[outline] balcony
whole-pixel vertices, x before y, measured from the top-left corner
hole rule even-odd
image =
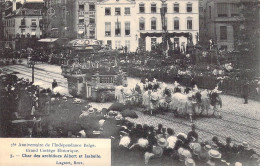
[[[79,11],[78,14],[79,17],[84,17],[85,12],[83,11]]]

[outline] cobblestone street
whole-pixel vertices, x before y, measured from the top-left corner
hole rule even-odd
[[[226,95],[222,95],[223,106],[222,109],[222,119],[211,117],[199,118],[194,121],[198,129],[199,139],[203,141],[210,139],[214,136],[218,136],[223,142],[226,137],[230,136],[236,143],[240,143],[246,140],[254,150],[255,149],[259,154],[260,144],[260,140],[258,139],[260,136],[260,132],[259,128],[260,124],[260,102],[249,100],[249,104],[243,104],[243,100],[242,98]],[[143,114],[141,110],[136,111],[138,115],[138,119],[129,119],[136,123],[152,125],[156,127],[160,123],[166,127],[170,127],[174,129],[176,133],[182,132],[186,133],[190,131],[191,124],[188,119],[174,117],[172,113],[167,113],[164,115],[160,115],[152,116],[145,114]],[[44,64],[36,64],[35,67],[35,82],[39,83],[42,87],[46,88],[50,88],[52,80],[56,79],[61,87],[67,88],[67,81],[61,74],[61,70],[59,66]],[[17,76],[31,79],[31,69],[27,68],[25,64],[20,65],[8,66],[3,68],[3,72],[18,72]],[[91,103],[97,107],[101,108],[104,107],[109,107],[111,103]],[[135,85],[135,83],[140,81],[138,79],[128,78],[128,84]],[[213,114],[210,111],[209,115]]]

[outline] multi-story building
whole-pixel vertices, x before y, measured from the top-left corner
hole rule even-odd
[[[205,16],[206,18],[207,34],[209,38],[213,39],[217,45],[219,49],[234,50],[234,26],[233,28],[234,22],[235,22],[241,21],[238,19],[240,15],[239,6],[236,4],[240,2],[241,1],[235,0],[208,0],[206,7],[206,14]]]
[[[37,2],[26,2],[20,6],[18,8],[18,3],[16,3],[16,0],[13,0],[12,6],[12,10],[13,11],[4,13],[6,14],[4,20],[5,24],[4,29],[4,33],[5,39],[13,42],[12,46],[14,50],[15,47],[28,44],[28,43],[24,41],[30,41],[30,39],[34,39],[39,38],[41,37],[42,33],[40,26],[41,26],[40,23],[42,18],[41,11],[43,7],[43,3]],[[9,8],[5,10],[8,12]]]
[[[77,0],[76,9],[76,18],[75,16],[76,24],[76,29],[78,36],[78,38],[90,38],[95,39],[96,37],[96,0]]]
[[[141,38],[143,33],[146,37],[145,40],[146,50],[151,50],[154,44],[162,42],[162,30],[163,32],[162,26],[162,22],[161,11],[165,11],[165,22],[166,30],[168,31],[168,35],[173,43],[175,48],[186,47],[187,43],[191,40],[193,44],[196,44],[199,30],[199,13],[198,0],[168,0],[162,1],[158,0],[154,1],[146,0],[136,0],[137,14],[138,27],[138,31]]]
[[[75,15],[75,7],[76,1],[74,0],[44,0],[43,20],[42,25],[43,23],[43,35],[46,39],[46,37],[65,38],[76,38],[77,36],[75,22],[76,24]]]
[[[44,0],[45,6],[44,18],[43,20],[45,37],[69,38],[96,38],[96,0]]]
[[[96,24],[97,30],[97,39],[102,40],[104,44],[110,45],[114,49],[118,49],[124,47],[128,51],[132,52],[137,50],[138,45],[138,41],[136,11],[136,6],[135,8],[136,3],[135,1],[127,0],[106,0],[108,1],[97,2],[97,26]]]
[[[157,43],[161,43],[164,30],[162,25],[164,24],[171,41],[176,48],[180,48],[181,46],[186,47],[187,43],[191,41],[195,45],[197,42],[199,27],[199,21],[198,0],[168,0],[164,1],[158,0],[150,1],[152,0],[138,0],[134,1],[122,0],[109,0],[97,3],[97,39],[104,41],[105,44],[110,44],[113,49],[127,46],[129,51],[135,51],[142,44],[144,44],[146,50],[152,50],[154,45]],[[165,19],[161,16],[161,11],[165,11]]]

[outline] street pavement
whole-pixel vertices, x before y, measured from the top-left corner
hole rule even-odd
[[[251,100],[249,100],[249,104],[243,104],[243,100],[242,98],[226,95],[221,95],[223,101],[222,114],[222,119],[210,116],[210,117],[199,118],[194,121],[194,123],[197,127],[197,132],[198,132],[200,141],[204,141],[209,140],[214,136],[218,136],[223,143],[225,138],[229,136],[234,140],[234,142],[239,144],[244,141],[247,141],[253,149],[260,153],[260,102]],[[172,113],[168,113],[161,115],[152,116],[145,114],[144,115],[140,109],[140,111],[136,111],[139,117],[136,119],[128,119],[136,123],[152,125],[156,127],[160,123],[167,127],[173,128],[176,133],[182,132],[189,133],[191,124],[188,119],[182,118],[178,118],[174,117]],[[67,80],[61,74],[61,70],[60,66],[55,65],[43,64],[35,64],[35,82],[44,88],[51,88],[51,84],[54,78],[58,81],[58,85],[66,89],[68,86]],[[5,72],[18,72],[17,76],[27,79],[27,78],[31,80],[31,70],[33,69],[27,67],[24,62],[20,65],[16,65],[6,66],[1,69]],[[96,107],[109,107],[112,103],[107,103],[101,104],[100,103],[90,103]],[[128,78],[128,85],[136,85],[134,84],[141,81],[135,78]],[[212,111],[209,112],[212,114]]]

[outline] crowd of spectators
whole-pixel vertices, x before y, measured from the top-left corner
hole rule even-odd
[[[1,129],[8,137],[50,137],[52,138],[63,137],[77,138],[75,137],[92,138],[110,138],[112,143],[112,161],[113,165],[182,165],[190,166],[197,165],[219,166],[224,165],[257,165],[258,160],[258,156],[255,151],[251,149],[248,143],[244,142],[239,145],[233,142],[230,137],[226,137],[226,143],[221,143],[217,137],[214,137],[210,140],[201,142],[202,139],[196,130],[195,124],[191,126],[191,131],[187,133],[175,133],[174,128],[165,128],[161,123],[156,127],[145,124],[136,124],[123,117],[120,112],[104,108],[100,110],[88,106],[85,116],[79,116],[73,120],[77,127],[73,129],[66,128],[66,121],[59,127],[47,123],[40,125],[47,116],[50,112],[50,102],[57,100],[69,100],[65,97],[59,96],[53,94],[50,89],[41,89],[29,82],[29,80],[20,79],[13,75],[1,75]],[[22,129],[17,129],[20,125],[13,122],[27,118],[26,127]],[[41,111],[41,115],[36,113]],[[58,111],[57,115],[61,114]]]

